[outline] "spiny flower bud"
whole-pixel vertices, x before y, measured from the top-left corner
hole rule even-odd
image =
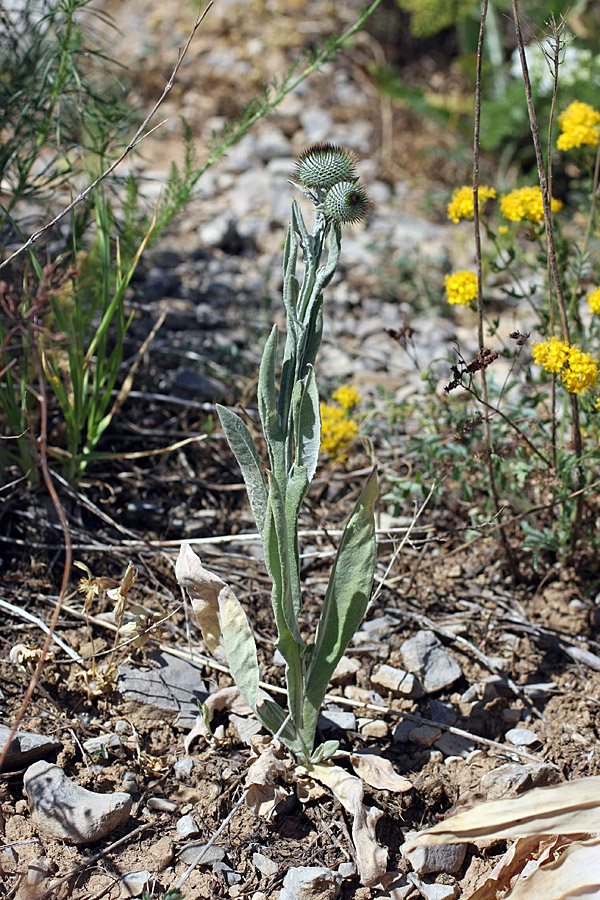
[[[348,181],[343,181],[332,186],[325,196],[323,203],[323,212],[327,218],[339,224],[354,224],[361,220],[365,215],[369,204],[366,192],[359,183]]]
[[[296,165],[295,180],[306,187],[314,189],[327,189],[339,182],[352,182],[357,180],[356,159],[354,155],[350,150],[328,143],[314,145],[303,151]]]

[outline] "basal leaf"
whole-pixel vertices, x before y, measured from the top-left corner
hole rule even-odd
[[[224,646],[232,676],[244,699],[252,709],[256,711],[259,679],[259,672],[255,640],[252,633],[245,613],[240,603],[230,588],[226,587],[220,591],[218,598],[220,624],[222,641]]]
[[[217,411],[226,437],[240,467],[251,507],[259,532],[263,535],[267,503],[267,492],[262,472],[261,462],[252,437],[247,427],[240,417],[227,408],[217,404]]]
[[[332,673],[363,618],[371,591],[374,572],[376,547],[375,536],[374,507],[377,495],[377,473],[373,470],[345,528],[330,577],[316,634],[315,643],[307,673],[306,699],[303,718],[302,735],[305,743],[312,743],[318,714]]]

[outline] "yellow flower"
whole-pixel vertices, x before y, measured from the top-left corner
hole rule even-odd
[[[576,347],[569,347],[568,364],[561,372],[561,377],[568,392],[573,393],[580,393],[595,385],[598,378],[598,369],[597,364],[590,355],[582,351]]]
[[[472,300],[477,298],[477,278],[476,274],[470,271],[458,271],[445,277],[444,283],[446,291],[448,303],[468,306]]]
[[[509,226],[504,225],[500,225],[499,227],[498,225],[498,234],[501,235],[507,235],[509,232]]]
[[[596,289],[588,294],[586,298],[589,305],[589,309],[592,314],[596,314],[600,315],[600,288],[596,288]]]
[[[337,389],[332,396],[333,400],[337,402],[344,410],[350,410],[357,406],[361,399],[362,399],[355,386],[346,384]]]
[[[359,431],[358,424],[348,413],[349,407],[321,402],[320,406],[321,418],[321,452],[329,456],[335,461],[344,461],[347,457],[347,451],[349,446],[355,438]],[[355,388],[346,386],[335,392],[334,397],[341,392],[344,400],[352,399],[352,396],[359,397]]]
[[[591,106],[579,101],[574,101],[559,115],[559,126],[561,133],[557,141],[557,147],[561,150],[567,150],[584,146],[597,147],[600,135],[600,113]]]
[[[595,385],[598,378],[598,367],[596,361],[588,354],[578,348],[560,340],[556,337],[552,337],[548,341],[537,344],[532,344],[534,362],[540,365],[547,371],[551,373],[559,373],[567,391],[571,393],[580,393]]]
[[[524,219],[534,222],[542,222],[544,216],[541,190],[539,186],[516,189],[507,194],[502,196],[500,200],[501,212],[505,218],[511,221],[520,221]],[[552,198],[551,203],[551,212],[558,212],[564,204],[559,200]]]
[[[556,373],[560,371],[567,361],[569,346],[566,342],[561,341],[553,335],[548,342],[532,343],[533,358],[535,363],[542,366],[547,372]]]
[[[461,219],[473,219],[474,214],[473,191],[472,187],[467,185],[454,190],[451,200],[447,208],[448,219],[456,223]],[[492,199],[496,197],[496,189],[483,185],[478,188],[478,206],[480,213],[487,199]]]

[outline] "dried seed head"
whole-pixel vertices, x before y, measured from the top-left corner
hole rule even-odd
[[[306,187],[316,189],[327,189],[340,182],[353,182],[357,180],[356,159],[354,155],[350,150],[328,143],[314,145],[303,151],[296,165],[295,180]]]
[[[327,193],[323,202],[323,210],[327,218],[340,224],[353,224],[365,217],[369,203],[366,191],[359,183],[348,181],[343,181],[332,186]]]

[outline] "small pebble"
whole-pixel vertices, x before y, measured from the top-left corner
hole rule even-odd
[[[198,836],[200,832],[198,825],[194,818],[190,815],[184,815],[177,822],[176,827],[179,837],[184,838],[188,838]]]
[[[506,737],[513,745],[523,747],[528,747],[540,742],[536,733],[527,728],[515,728],[510,730],[506,733]]]
[[[253,855],[253,864],[260,872],[263,876],[268,877],[275,875],[279,867],[275,861],[261,853],[255,852]]]
[[[178,853],[178,858],[188,865],[192,864],[200,854],[200,850],[206,847],[206,842],[190,842]],[[225,849],[217,845],[213,844],[205,851],[198,861],[197,865],[201,866],[210,865],[215,862],[223,860],[225,856]]]
[[[467,847],[465,843],[430,845],[422,845],[409,849],[410,840],[415,837],[418,832],[408,832],[405,836],[406,843],[401,847],[401,853],[410,863],[415,872],[420,875],[444,873],[453,874],[459,870],[464,860]]]
[[[179,781],[184,781],[191,776],[194,767],[194,763],[192,757],[184,757],[186,758],[178,759],[174,764],[173,769],[175,778]]]
[[[147,801],[147,807],[155,811],[172,812],[178,808],[178,804],[175,802],[163,797],[154,796],[149,798]]]
[[[128,872],[120,878],[121,892],[121,897],[137,897],[141,895],[146,888],[150,880],[151,876],[147,870]]]

